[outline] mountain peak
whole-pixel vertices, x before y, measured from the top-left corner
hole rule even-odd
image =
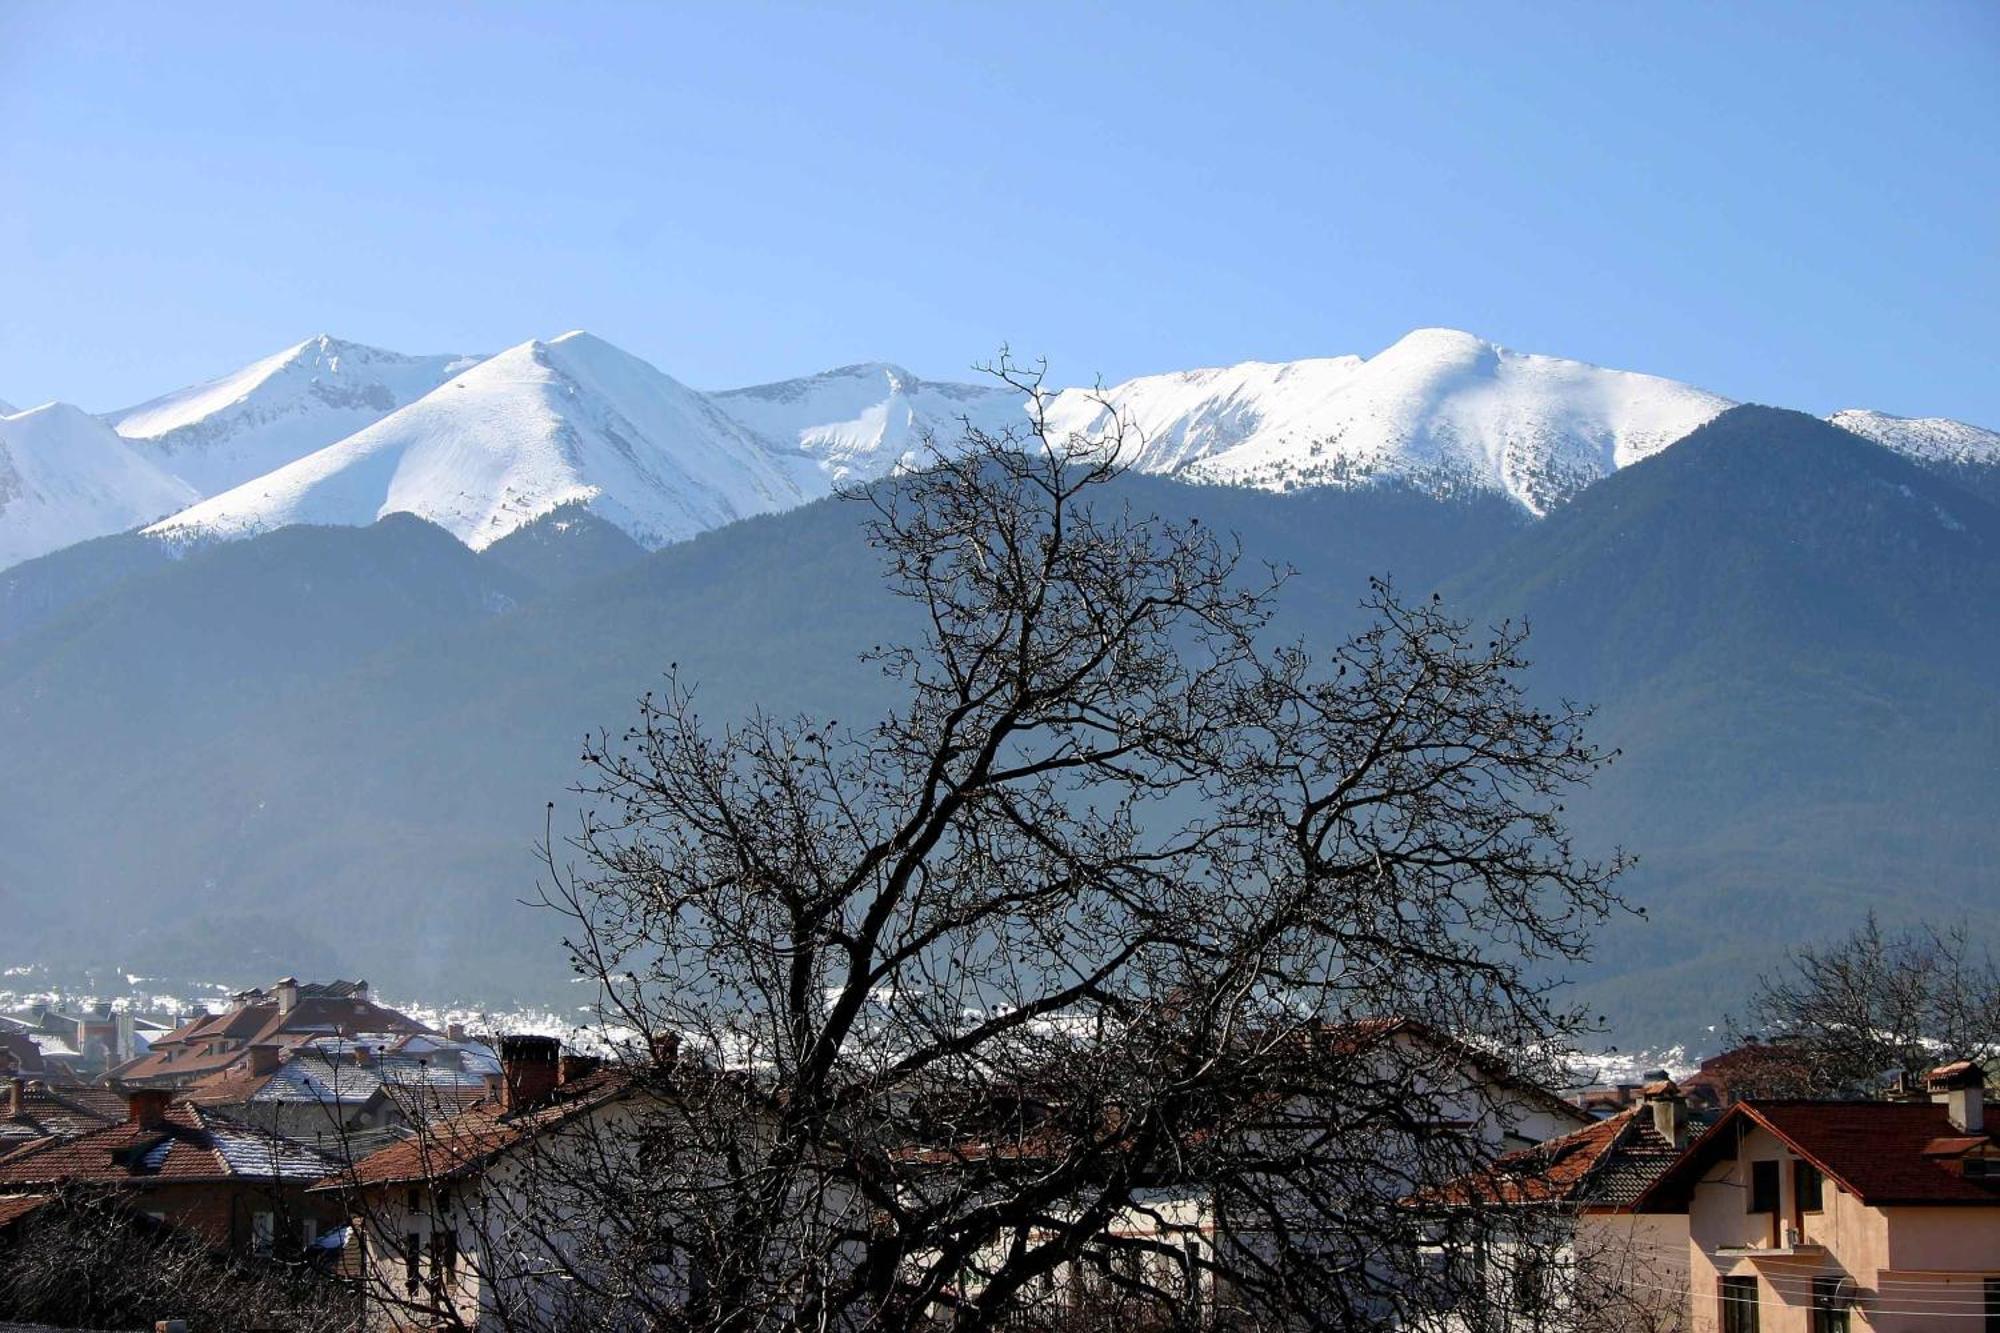
[[[271,471],[357,431],[419,397],[477,360],[457,355],[412,356],[343,340],[321,333],[222,377],[184,388],[105,417],[115,430],[203,494],[214,494]]]
[[[128,529],[193,500],[193,490],[143,457],[99,419],[68,403],[53,402],[0,418],[0,569],[80,541]]]
[[[149,530],[164,536],[239,536],[297,523],[363,525],[397,512],[415,513],[478,550],[564,505],[585,505],[648,548],[679,540],[731,520],[800,503],[807,498],[781,462],[704,398],[632,355],[591,334],[577,332],[515,345],[469,368],[420,398],[329,446],[173,516]]]

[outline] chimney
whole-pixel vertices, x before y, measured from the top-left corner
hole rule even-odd
[[[1933,1102],[1943,1104],[1954,1127],[1966,1135],[1979,1135],[1984,1133],[1983,1117],[1985,1084],[1984,1072],[1978,1064],[1969,1060],[1959,1060],[1931,1070],[1924,1080]]]
[[[128,1122],[144,1127],[157,1127],[166,1121],[168,1108],[172,1099],[172,1090],[165,1088],[130,1087],[125,1090]]]
[[[23,1080],[18,1077],[7,1078],[6,1114],[10,1117],[22,1115]]]
[[[464,1042],[466,1038],[466,1030],[462,1022],[452,1021],[446,1024],[446,1038],[453,1042]]]
[[[1685,1148],[1688,1136],[1687,1100],[1670,1078],[1645,1085],[1641,1099],[1650,1112],[1654,1129],[1676,1149]]]
[[[134,1017],[130,1009],[120,1009],[116,1015],[116,1058],[121,1062],[133,1059],[138,1054],[137,1049]]]
[[[355,984],[352,998],[364,1004],[369,1003],[371,999],[370,987],[368,981],[360,978]]]
[[[258,1043],[250,1046],[248,1052],[248,1072],[253,1075],[267,1075],[275,1072],[280,1065],[281,1049],[278,1045],[270,1043]]]
[[[682,1039],[678,1032],[664,1031],[653,1036],[651,1040],[651,1049],[654,1063],[664,1068],[670,1068],[676,1064]]]
[[[563,1055],[559,1062],[559,1084],[568,1085],[593,1073],[600,1067],[601,1061],[598,1057],[586,1055]]]
[[[277,982],[274,988],[277,999],[278,1011],[281,1016],[291,1013],[298,1003],[299,993],[299,984],[296,978],[288,976]]]
[[[548,1101],[558,1084],[560,1044],[555,1037],[528,1035],[512,1035],[501,1037],[501,1058],[504,1086],[504,1106],[510,1111],[529,1108]]]
[[[352,1056],[354,1063],[358,1066],[365,1066],[371,1063],[373,1056],[371,1049],[365,1043],[357,1043],[352,1048]]]

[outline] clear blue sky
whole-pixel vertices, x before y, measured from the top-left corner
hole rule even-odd
[[[1851,404],[2000,424],[2000,5],[1991,1],[1794,5],[1509,4],[709,6],[550,4],[101,5],[0,0],[0,397],[108,408],[223,371],[319,331],[410,351],[483,350],[585,326],[700,387],[725,387],[867,359],[897,359],[923,375],[956,377],[1003,341],[1047,357],[1065,382],[1240,360],[1374,351],[1416,325],[1460,326],[1511,346],[1676,376],[1731,395],[1824,411]]]

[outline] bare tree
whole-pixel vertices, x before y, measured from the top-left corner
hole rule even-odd
[[[1990,955],[1976,947],[1963,924],[1941,929],[1926,925],[1895,935],[1885,934],[1872,911],[1861,926],[1833,944],[1795,948],[1780,973],[1762,978],[1751,1004],[1747,1040],[1762,1042],[1771,1074],[1758,1089],[1768,1094],[1875,1097],[1899,1080],[1917,1083],[1925,1070],[1952,1059],[1989,1060],[2000,1054],[2000,973]]]
[[[1056,438],[1043,418],[1039,377],[1003,360],[996,373],[1030,400],[1031,437],[981,435],[865,496],[891,588],[919,613],[921,634],[871,655],[903,693],[895,711],[867,725],[761,715],[715,730],[675,675],[623,735],[588,744],[587,814],[570,843],[581,870],[551,853],[545,900],[570,917],[574,965],[600,985],[608,1036],[628,1044],[650,1113],[621,1121],[619,1144],[547,1156],[548,1198],[599,1200],[564,1251],[564,1289],[604,1327],[989,1327],[1113,1307],[1120,1322],[1386,1327],[1443,1288],[1421,1249],[1445,1242],[1396,1201],[1475,1166],[1491,1149],[1475,1128],[1509,1112],[1493,1082],[1466,1074],[1495,1054],[1554,1062],[1580,1023],[1540,979],[1584,952],[1623,862],[1574,852],[1559,800],[1608,758],[1582,736],[1583,710],[1526,702],[1519,628],[1476,634],[1437,605],[1370,585],[1371,627],[1324,656],[1264,638],[1280,574],[1245,581],[1233,541],[1116,503],[1122,436]]]

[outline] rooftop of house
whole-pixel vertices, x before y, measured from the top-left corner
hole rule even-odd
[[[1764,1128],[1866,1206],[1963,1205],[2000,1207],[2000,1180],[1967,1176],[1962,1168],[1965,1155],[1994,1145],[1990,1135],[1965,1133],[1954,1124],[1946,1105],[1934,1102],[1841,1101],[1775,1099],[1740,1101],[1728,1109],[1638,1200],[1638,1212],[1684,1212],[1692,1193],[1712,1165],[1735,1154],[1743,1131],[1754,1126]]]
[[[364,1061],[325,1054],[315,1042],[289,1050],[276,1068],[258,1072],[242,1063],[202,1076],[185,1089],[185,1100],[200,1106],[231,1106],[302,1104],[329,1106],[365,1105],[380,1094],[421,1097],[456,1109],[486,1093],[488,1072],[482,1064],[469,1070],[441,1060],[374,1056]]]
[[[324,1176],[334,1165],[333,1159],[290,1140],[229,1121],[203,1108],[182,1104],[166,1107],[159,1117],[142,1121],[131,1118],[66,1139],[44,1139],[0,1158],[0,1193],[73,1182],[112,1183],[247,1181],[306,1183]]]
[[[1490,1165],[1417,1198],[1413,1203],[1446,1206],[1516,1206],[1551,1204],[1620,1209],[1629,1207],[1680,1157],[1680,1150],[1656,1126],[1651,1105],[1642,1102],[1582,1129],[1496,1158]]]
[[[287,979],[266,990],[254,989],[238,993],[226,1011],[198,1017],[153,1040],[150,1051],[112,1071],[112,1075],[123,1082],[182,1081],[233,1065],[249,1046],[263,1044],[290,1046],[321,1038],[383,1033],[386,1038],[432,1032],[425,1024],[371,1000],[366,982],[297,983]]]
[[[124,1100],[106,1088],[86,1086],[54,1088],[41,1080],[23,1080],[20,1084],[18,1111],[12,1110],[13,1098],[0,1084],[0,1157],[33,1141],[49,1138],[72,1138],[125,1118]]]
[[[52,1196],[44,1194],[0,1194],[0,1232],[5,1230],[51,1201]],[[0,1329],[5,1329],[6,1325],[0,1323]]]
[[[498,1156],[521,1146],[595,1108],[627,1095],[636,1085],[624,1071],[603,1067],[555,1088],[546,1102],[512,1110],[497,1102],[479,1105],[435,1126],[420,1137],[389,1145],[355,1162],[350,1169],[326,1176],[315,1188],[326,1190],[374,1187],[453,1179],[474,1173]]]

